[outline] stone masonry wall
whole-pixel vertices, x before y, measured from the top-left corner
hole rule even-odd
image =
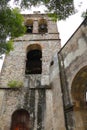
[[[79,122],[78,124],[78,118],[76,123],[75,121],[76,119],[74,120],[75,117],[73,117],[76,112],[76,114],[77,116],[79,112],[77,110],[74,114],[73,112],[73,108],[74,102],[72,98],[72,84],[73,80],[78,72],[84,67],[87,66],[87,26],[86,22],[87,24],[87,19],[83,21],[83,22],[80,26],[68,41],[64,47],[59,51],[58,55],[60,62],[60,67],[61,77],[62,87],[64,94],[63,92],[64,96],[64,102],[66,114],[67,118],[66,116],[68,128],[74,129],[77,130],[79,129],[84,130],[83,125],[82,127],[81,119]],[[78,84],[83,79],[78,79]],[[70,115],[68,114],[71,113]],[[71,123],[70,121],[71,119]]]
[[[84,21],[82,24],[71,38],[64,47],[60,50],[59,55],[61,62],[61,66],[65,65],[64,66],[64,70],[67,82],[67,86],[69,90],[70,94],[71,92],[71,86],[73,85],[71,85],[74,78],[78,71],[82,68],[87,65],[87,61],[86,57],[87,53],[87,26],[84,25]],[[68,104],[67,102],[66,100],[66,104]],[[72,102],[71,100],[70,102]]]
[[[26,109],[30,114],[31,126],[31,130],[46,130],[50,129],[57,130],[66,130],[65,127],[64,115],[63,106],[62,94],[60,81],[60,77],[59,72],[60,74],[58,63],[57,53],[54,58],[52,60],[53,64],[50,65],[50,87],[45,89],[40,86],[37,85],[37,88],[32,88],[32,84],[30,84],[24,88],[25,87],[19,88],[6,88],[1,90],[3,91],[0,91],[0,99],[3,98],[3,100],[1,100],[2,107],[1,110],[0,122],[1,130],[7,130],[10,128],[11,122],[11,117],[14,111],[21,108]],[[35,81],[33,84],[35,85]]]
[[[48,16],[40,15],[41,14],[35,15],[36,14],[33,15],[24,15],[25,19],[29,18],[33,18],[34,20],[34,24],[33,33],[31,34],[25,34],[25,35],[14,40],[14,50],[9,53],[11,54],[6,55],[6,56],[2,70],[0,77],[0,130],[9,130],[11,125],[11,118],[14,111],[23,108],[21,109],[27,110],[30,114],[30,130],[49,130],[47,129],[54,130],[65,130],[64,122],[63,107],[61,92],[60,85],[60,80],[58,84],[59,77],[56,77],[57,73],[58,74],[55,67],[56,67],[59,72],[57,65],[58,65],[57,61],[57,55],[55,61],[56,66],[54,66],[55,70],[51,73],[50,68],[52,57],[59,51],[61,46],[58,31],[57,33],[57,28],[56,24],[49,19],[46,17]],[[26,59],[27,46],[31,45],[36,44],[41,46],[42,52],[42,73],[40,74],[35,74],[25,75]],[[48,33],[44,34],[43,35],[38,33],[37,29],[38,25],[38,20],[42,17],[47,18],[48,22]],[[13,88],[8,87],[8,82],[12,80],[21,81],[22,81],[24,85],[20,88],[13,87]],[[59,126],[61,122],[62,124],[63,125]],[[51,80],[50,78],[51,75]],[[58,100],[59,97],[59,102]]]
[[[51,94],[52,98],[52,106],[53,110],[51,111],[51,110],[47,113],[50,114],[52,112],[53,112],[53,117],[52,115],[53,119],[53,123],[54,121],[53,126],[54,130],[63,130],[67,129],[65,127],[65,120],[64,113],[63,98],[62,100],[63,96],[62,98],[63,94],[61,88],[60,73],[59,63],[57,54],[55,54],[55,55],[52,59],[50,67],[50,85],[51,89],[49,93]],[[49,100],[47,104],[50,105],[49,102]],[[50,122],[49,118],[48,121]],[[51,125],[50,127],[52,127]]]
[[[0,87],[7,87],[8,82],[12,80],[15,80],[24,81],[25,77],[25,73],[26,57],[26,50],[27,46],[31,45],[32,44],[40,44],[42,48],[42,72],[41,77],[42,77],[41,79],[42,85],[47,84],[48,86],[49,82],[49,66],[51,61],[51,57],[56,53],[59,47],[58,44],[60,43],[53,41],[35,41],[25,42],[19,41],[21,42],[15,42],[14,45],[14,51],[10,52],[10,54],[6,56],[3,67],[0,78]]]
[[[14,42],[14,49],[10,54],[6,56],[2,70],[0,78],[0,87],[8,87],[7,85],[9,81],[14,80],[24,81],[25,79],[25,74],[26,58],[26,50],[29,45],[34,44],[39,44],[41,46],[42,50],[42,66],[41,83],[43,85],[49,85],[49,66],[51,61],[51,57],[59,50],[61,46],[56,24],[50,20],[50,22],[48,19],[48,33],[41,35],[43,34],[39,34],[35,32],[34,32],[31,34],[26,34],[23,36],[15,39]],[[34,17],[37,15],[31,16],[33,17],[25,16],[29,18],[34,18],[34,20],[38,20],[39,18],[40,17],[38,14],[38,17]],[[34,30],[36,30],[35,27],[38,27],[34,25]],[[37,24],[38,21],[35,23]]]

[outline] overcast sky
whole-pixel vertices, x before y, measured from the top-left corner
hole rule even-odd
[[[58,30],[60,34],[60,36],[62,47],[71,36],[81,23],[83,20],[81,17],[82,12],[86,10],[87,8],[87,0],[74,0],[74,3],[75,7],[78,11],[78,13],[75,13],[77,14],[71,16],[64,21],[62,20],[57,22],[58,26]],[[46,8],[41,6],[37,8],[32,7],[31,11],[28,12],[31,13],[34,11],[42,11],[40,12],[44,13],[44,9]],[[0,69],[2,65],[2,61],[4,60],[0,59]],[[13,7],[14,7],[13,3],[12,5],[13,1],[15,0],[11,0],[10,5],[11,3],[11,7],[13,5]],[[22,11],[22,13],[29,13],[27,12],[29,11],[26,10]]]
[[[75,8],[79,11],[77,13],[71,16],[64,21],[62,20],[58,22],[58,28],[60,35],[62,47],[66,42],[71,36],[81,23],[83,20],[83,18],[81,17],[83,10],[84,12],[87,8],[87,0],[74,0]]]

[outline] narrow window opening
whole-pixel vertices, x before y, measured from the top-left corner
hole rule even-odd
[[[50,65],[51,67],[54,63],[54,61],[51,61]]]
[[[27,57],[26,63],[26,67],[25,74],[41,74],[42,72],[42,64],[41,57],[42,59],[42,54],[41,50],[35,49],[29,51],[28,50],[27,55],[26,59]]]
[[[26,29],[26,33],[32,33],[33,31],[33,26],[26,26],[27,30]]]
[[[25,23],[26,29],[26,33],[32,33],[33,31],[33,20],[32,19],[28,19],[28,21],[27,19]]]
[[[40,19],[38,23],[38,27],[39,33],[47,33],[47,21],[44,19]]]

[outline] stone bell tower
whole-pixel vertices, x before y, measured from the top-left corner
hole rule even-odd
[[[54,55],[59,51],[61,46],[58,32],[56,23],[51,20],[46,14],[42,14],[38,13],[40,14],[26,14],[24,15],[25,21],[25,25],[27,29],[26,33],[25,35],[15,39],[14,42],[14,50],[10,52],[10,54],[6,56],[2,70],[0,78],[0,129],[3,130],[8,130],[9,128],[16,130],[17,128],[21,128],[24,130],[28,128],[28,126],[26,126],[26,121],[27,123],[28,125],[27,117],[28,119],[28,112],[30,115],[30,126],[29,126],[31,130],[58,130],[57,122],[56,125],[54,121],[58,122],[58,120],[56,116],[54,120],[54,114],[55,112],[52,107],[56,108],[56,102],[53,107],[53,100],[52,95],[53,95],[52,88],[50,84],[50,67],[53,63],[51,60]],[[62,122],[62,130],[64,126],[64,122]],[[20,120],[16,120],[17,117]],[[63,115],[61,114],[62,119]],[[61,111],[60,109],[60,113],[62,113]]]

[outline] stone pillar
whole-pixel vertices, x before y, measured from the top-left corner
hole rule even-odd
[[[36,19],[33,24],[33,33],[38,33],[38,21]]]

